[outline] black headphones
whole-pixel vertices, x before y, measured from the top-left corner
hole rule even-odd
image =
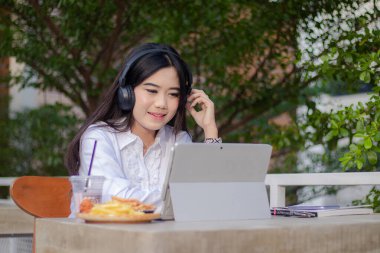
[[[126,63],[124,68],[121,74],[120,74],[118,83],[119,87],[117,92],[118,100],[119,107],[124,111],[130,111],[133,109],[135,102],[135,97],[133,87],[131,83],[127,83],[126,77],[129,70],[132,65],[140,58],[150,53],[158,52],[167,53],[173,55],[178,58],[182,61],[179,56],[175,53],[165,49],[147,49],[136,54]],[[187,88],[186,94],[189,95],[191,91],[192,79],[192,74],[184,62],[183,64],[185,68]]]

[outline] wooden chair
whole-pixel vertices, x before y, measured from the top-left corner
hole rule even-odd
[[[71,184],[67,178],[59,177],[29,176],[23,176],[16,179],[10,187],[10,195],[18,207],[27,213],[37,218],[53,218],[68,217],[70,214],[71,188]],[[35,223],[34,221],[33,246],[33,252],[35,252]]]

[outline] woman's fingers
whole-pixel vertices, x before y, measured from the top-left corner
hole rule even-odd
[[[203,107],[206,106],[206,108],[214,104],[213,103],[209,98],[201,97],[199,97],[197,98],[193,100],[192,100],[190,105],[191,107],[195,107],[198,103],[199,104],[202,106],[202,109],[206,109]]]
[[[197,90],[195,88],[192,92],[192,93],[188,98],[188,102],[191,104],[191,108],[192,107],[196,106],[196,104],[200,104],[202,108],[202,109],[206,109],[208,106],[213,105],[213,102],[209,99],[208,95],[201,90]]]
[[[214,103],[203,90],[193,89],[191,93],[188,97],[186,107],[196,122],[205,132],[206,138],[215,138],[218,136],[218,132],[216,126],[215,120]],[[202,110],[197,111],[194,107],[199,104]]]
[[[194,100],[194,99],[199,97],[202,96],[208,98],[208,96],[203,90],[193,89],[190,95],[187,99],[190,101]]]
[[[191,96],[193,96],[201,94],[208,96],[207,95],[203,90],[198,90],[194,89],[194,91],[193,89],[190,95]]]
[[[194,107],[190,107],[192,106],[189,104],[188,105],[187,103],[186,108],[190,113],[191,115],[195,115],[193,114],[197,112],[196,111]]]

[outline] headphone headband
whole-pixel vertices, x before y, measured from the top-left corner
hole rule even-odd
[[[131,66],[140,58],[150,53],[160,52],[169,54],[174,55],[179,58],[179,55],[171,51],[164,49],[147,49],[134,55],[130,60],[128,60],[119,78],[119,85],[124,86],[126,81],[126,75],[128,72]],[[191,85],[190,80],[186,80],[190,83],[187,85]]]

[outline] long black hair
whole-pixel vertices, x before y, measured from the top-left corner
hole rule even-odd
[[[159,70],[168,67],[173,67],[176,69],[180,84],[180,90],[179,105],[176,114],[168,124],[173,126],[174,135],[181,131],[187,131],[186,120],[186,111],[185,107],[187,99],[187,93],[190,87],[188,87],[188,77],[192,75],[187,65],[180,57],[177,51],[170,46],[156,43],[146,43],[134,48],[127,57],[126,63],[136,55],[143,51],[151,49],[162,49],[163,51],[156,51],[145,55],[138,59],[130,68],[126,76],[128,83],[135,87]],[[93,113],[88,117],[71,142],[69,143],[65,158],[65,165],[68,170],[70,175],[77,175],[80,165],[80,158],[79,154],[80,142],[81,137],[86,130],[90,125],[100,121],[105,123],[117,131],[121,132],[129,130],[133,123],[132,111],[126,112],[119,107],[117,93],[119,86],[118,80],[125,66],[125,63],[123,67],[119,72],[112,85],[106,92],[101,102]],[[164,51],[173,52],[168,53]]]

